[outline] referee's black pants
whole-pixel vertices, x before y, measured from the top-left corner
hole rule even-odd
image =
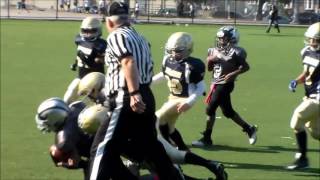
[[[115,105],[112,109],[112,113],[108,120],[101,125],[97,133],[91,149],[90,167],[90,180],[107,180],[111,178],[113,180],[134,180],[138,178],[132,175],[123,164],[120,157],[125,152],[129,150],[125,148],[132,142],[134,142],[135,146],[130,149],[131,155],[133,154],[138,161],[145,161],[153,165],[155,172],[157,173],[161,180],[172,180],[179,179],[179,176],[171,161],[167,155],[162,144],[157,139],[157,134],[155,126],[156,119],[155,112],[155,101],[151,89],[146,85],[140,85],[140,92],[146,107],[145,112],[140,114],[133,112],[130,106],[130,97],[126,96],[120,97],[119,93],[115,96],[110,98],[110,103]]]

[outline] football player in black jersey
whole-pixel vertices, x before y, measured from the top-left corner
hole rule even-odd
[[[78,123],[78,116],[83,109],[85,108],[85,104],[79,101],[76,101],[68,106],[62,99],[58,98],[49,98],[41,103],[38,108],[37,113],[35,118],[36,120],[37,127],[42,133],[55,132],[55,143],[50,147],[49,152],[52,159],[56,166],[71,169],[83,169],[85,177],[88,175],[88,159],[90,156],[90,147],[93,141],[93,135],[86,133],[79,128]]]
[[[217,180],[226,180],[228,177],[227,173],[224,170],[224,165],[216,161],[209,160],[195,154],[189,151],[182,151],[177,149],[170,144],[158,133],[158,139],[164,147],[166,152],[173,162],[177,164],[182,164],[186,163],[189,164],[198,165],[206,168],[215,174]],[[87,108],[80,113],[78,121],[79,125],[83,131],[90,133],[95,133],[101,122],[109,120],[110,119],[105,119],[101,112],[101,104],[97,104],[97,105]],[[101,84],[103,84],[104,78],[100,75],[94,72],[89,74],[82,78],[79,84],[79,94],[85,95],[89,97],[94,101],[97,102],[97,99],[106,99],[101,97],[102,96],[101,91],[103,87]],[[130,158],[139,156],[139,152],[131,152],[131,148],[128,147],[126,152],[122,154]],[[107,104],[108,100],[99,102],[104,102],[103,107],[112,106],[112,104]],[[107,127],[101,127],[107,130],[108,122],[103,124]],[[192,179],[192,177],[185,177],[185,179]],[[135,146],[134,144],[126,143],[133,146]],[[133,158],[133,160],[137,160],[137,158]]]
[[[188,148],[184,142],[180,133],[175,127],[176,122],[180,114],[191,108],[198,98],[199,96],[203,95],[205,88],[204,78],[205,70],[205,64],[200,59],[190,56],[193,49],[193,41],[191,35],[185,32],[176,32],[170,36],[166,44],[166,50],[162,64],[162,71],[153,77],[153,83],[156,83],[161,80],[167,80],[170,93],[167,101],[156,113],[159,120],[159,128],[164,138],[170,142],[171,140],[178,146],[179,150],[188,150]]]
[[[295,109],[291,119],[290,126],[294,131],[295,133],[298,149],[298,153],[296,153],[295,160],[292,165],[287,166],[287,169],[291,170],[307,168],[309,166],[309,162],[307,156],[307,134],[306,129],[309,131],[311,136],[316,140],[320,140],[320,22],[310,25],[304,35],[306,39],[305,42],[306,46],[302,49],[301,53],[303,66],[303,70],[301,74],[296,78],[290,82],[289,87],[290,91],[294,92],[298,84],[304,84],[305,92],[305,96],[301,104]]]
[[[64,95],[64,101],[68,104],[78,99],[77,91],[80,79],[84,77],[87,74],[91,72],[98,72],[105,73],[104,66],[104,59],[105,51],[107,44],[105,40],[101,38],[102,32],[102,26],[100,20],[96,18],[92,17],[86,17],[82,22],[80,29],[80,33],[76,36],[75,41],[77,48],[77,53],[76,62],[71,65],[71,69],[75,71],[78,67],[78,77],[73,80],[68,87],[67,91]]]
[[[253,145],[256,143],[257,138],[256,134],[257,130],[257,126],[253,125],[249,125],[233,108],[231,101],[231,94],[233,90],[235,85],[235,81],[239,74],[241,74],[249,70],[249,66],[246,60],[247,55],[245,49],[241,48],[237,44],[239,40],[239,34],[236,28],[232,26],[222,26],[218,31],[216,35],[217,41],[216,47],[208,49],[208,55],[207,59],[208,67],[208,71],[213,71],[213,80],[206,101],[208,105],[206,109],[207,119],[206,128],[201,139],[197,141],[192,142],[192,145],[200,147],[212,145],[211,135],[215,121],[217,108],[220,107],[224,116],[229,118],[243,129],[243,131],[247,133],[249,137],[249,143]]]

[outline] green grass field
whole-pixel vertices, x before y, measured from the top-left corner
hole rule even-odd
[[[309,136],[308,143],[309,150],[308,154],[311,165],[309,170],[292,172],[284,169],[285,165],[292,162],[296,147],[293,131],[289,127],[290,118],[294,109],[301,101],[303,94],[303,87],[299,87],[296,93],[290,93],[287,88],[289,81],[297,76],[302,69],[300,58],[300,51],[303,46],[303,34],[306,28],[299,28],[281,27],[282,33],[278,34],[274,31],[269,34],[265,34],[265,27],[259,26],[238,26],[240,33],[240,45],[246,48],[248,55],[248,61],[252,69],[239,77],[233,95],[234,108],[248,121],[259,126],[258,141],[255,146],[249,145],[247,136],[231,121],[223,117],[219,110],[218,114],[221,118],[217,120],[213,135],[215,147],[205,149],[191,148],[191,150],[207,158],[221,161],[225,163],[230,180],[320,180],[320,143]],[[69,67],[75,57],[74,35],[79,31],[80,22],[1,20],[1,173],[0,180],[75,180],[82,179],[82,172],[75,170],[67,170],[54,167],[48,154],[48,147],[54,142],[52,134],[43,135],[36,128],[34,118],[37,107],[42,100],[55,96],[62,97],[68,85],[76,75]],[[144,34],[152,45],[152,51],[155,63],[155,73],[160,70],[164,43],[171,33],[178,31],[185,31],[194,35],[194,56],[205,59],[208,47],[212,45],[215,37],[215,33],[219,26],[209,25],[191,25],[187,27],[183,25],[136,25],[136,29]],[[205,107],[202,97],[192,109],[180,117],[177,126],[188,144],[200,137],[199,133],[205,127]],[[188,165],[183,166],[184,173],[201,178],[206,178],[212,175],[206,169]],[[153,87],[158,109],[165,101],[168,94],[165,83]],[[206,78],[208,88],[211,74],[207,73]]]

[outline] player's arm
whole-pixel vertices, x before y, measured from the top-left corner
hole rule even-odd
[[[185,104],[189,106],[186,110],[184,110],[184,109],[180,107],[180,110],[178,107],[178,112],[181,111],[185,111],[190,108],[196,101],[198,98],[198,97],[203,95],[205,91],[205,84],[203,79],[202,81],[201,81],[196,84],[193,83],[188,86],[190,86],[189,91],[191,91],[190,94],[190,96],[186,99]]]
[[[123,70],[127,85],[130,96],[130,105],[133,111],[136,112],[141,113],[145,111],[146,106],[142,99],[141,95],[139,91],[139,75],[137,66],[132,56],[127,56],[123,58],[122,58],[121,62],[122,70]]]
[[[163,72],[159,72],[159,73],[153,76],[152,80],[152,84],[159,84],[161,82],[165,80],[165,76],[164,76]]]
[[[214,66],[214,63],[218,61],[219,60],[219,56],[222,56],[218,54],[220,54],[219,51],[215,50],[217,49],[211,48],[208,51],[208,55],[206,60],[207,62],[207,69],[208,71],[212,71]]]

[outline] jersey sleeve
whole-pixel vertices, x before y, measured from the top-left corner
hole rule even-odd
[[[238,47],[237,47],[235,51],[237,57],[237,61],[238,65],[242,65],[247,64],[246,60],[247,56],[247,51],[246,53],[245,49]]]
[[[205,71],[205,64],[199,59],[198,59],[189,65],[191,66],[190,69],[191,70],[190,77],[190,83],[194,83],[196,84],[204,79]]]
[[[115,32],[108,37],[107,42],[108,45],[112,50],[117,58],[121,60],[122,59],[128,56],[132,56],[133,54],[133,48],[132,50],[133,44],[131,43],[134,43],[132,39],[128,37],[125,37],[125,35],[119,32]]]

